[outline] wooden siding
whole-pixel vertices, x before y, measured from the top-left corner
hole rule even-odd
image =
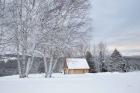
[[[65,68],[64,70],[64,74],[79,74],[88,73],[89,71],[89,69],[69,69]]]

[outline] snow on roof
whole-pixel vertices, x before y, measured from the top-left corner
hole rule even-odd
[[[66,61],[66,63],[69,69],[89,69],[89,66],[86,60],[87,59],[81,58],[67,58]]]

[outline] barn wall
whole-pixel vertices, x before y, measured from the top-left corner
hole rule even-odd
[[[90,71],[87,69],[64,69],[64,73],[67,74],[79,74],[88,73]]]

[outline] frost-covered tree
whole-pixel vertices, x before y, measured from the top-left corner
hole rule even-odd
[[[60,1],[54,0],[49,1],[51,2],[44,2],[44,3],[40,9],[40,24],[42,31],[40,34],[43,34],[40,36],[43,36],[42,40],[40,44],[40,50],[44,55],[44,60],[45,62],[45,58],[48,57],[50,58],[49,67],[48,71],[47,71],[45,71],[46,75],[46,77],[51,77],[51,75],[57,63],[57,61],[60,57],[64,57],[65,51],[73,47],[75,47],[79,46],[81,42],[85,42],[84,41],[87,36],[88,29],[89,27],[87,23],[88,23],[88,19],[87,15],[89,6],[89,2],[86,0],[80,0],[76,1],[70,0],[58,0]],[[45,66],[45,69],[47,70],[46,67],[48,66]]]
[[[26,63],[28,63],[27,59],[27,55],[29,55],[32,50],[32,47],[35,45],[30,42],[35,41],[37,40],[34,40],[35,36],[35,32],[38,30],[33,30],[37,27],[35,26],[36,22],[35,18],[36,16],[37,7],[35,7],[35,1],[37,0],[2,0],[2,3],[0,0],[1,5],[3,4],[6,6],[3,8],[4,12],[3,15],[4,17],[1,25],[0,26],[1,27],[4,29],[0,31],[4,32],[2,34],[3,36],[1,40],[3,41],[6,46],[5,49],[8,47],[14,54],[16,50],[18,63],[19,75],[21,78],[26,77]],[[34,35],[34,38],[31,36]],[[31,37],[33,39],[31,41]],[[37,42],[33,42],[35,43]],[[31,54],[33,54],[32,52]]]
[[[125,72],[126,71],[126,67],[127,63],[126,65],[126,60],[125,60],[117,49],[115,49],[111,55],[110,60],[110,62],[108,64],[108,71],[112,72],[116,71],[121,72]]]
[[[107,56],[108,52],[107,54],[107,48],[105,43],[101,42],[95,47],[94,46],[94,50],[95,60],[94,58],[95,62],[95,68],[96,72],[105,72],[107,70],[106,66]]]
[[[26,70],[27,72],[26,68],[27,68],[29,61],[28,59],[27,61],[27,54],[28,56],[30,49],[31,51],[32,46],[28,46],[31,45],[30,42],[30,41],[33,41],[33,37],[32,40],[30,39],[31,37],[31,33],[35,33],[35,31],[33,31],[34,19],[34,14],[35,16],[34,12],[36,12],[35,9],[35,0],[14,0],[10,2],[11,7],[8,9],[11,9],[10,14],[11,14],[11,18],[13,23],[10,23],[9,26],[12,26],[13,24],[13,31],[12,36],[15,36],[13,37],[11,42],[16,46],[17,50],[17,55],[19,71],[20,77],[22,78],[26,77]],[[26,67],[26,63],[27,65]],[[34,35],[35,37],[35,34]]]
[[[101,42],[100,42],[98,46],[99,47],[99,51],[98,60],[100,65],[99,65],[101,73],[102,72],[106,72],[107,70],[106,64],[107,56],[107,47],[105,43]]]

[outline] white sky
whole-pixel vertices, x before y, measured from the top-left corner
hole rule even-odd
[[[106,42],[108,46],[109,49],[119,48],[117,49],[122,52],[123,55],[140,55],[140,0],[91,0],[92,6],[92,10],[93,26],[93,39],[92,43],[98,43],[101,41]]]

